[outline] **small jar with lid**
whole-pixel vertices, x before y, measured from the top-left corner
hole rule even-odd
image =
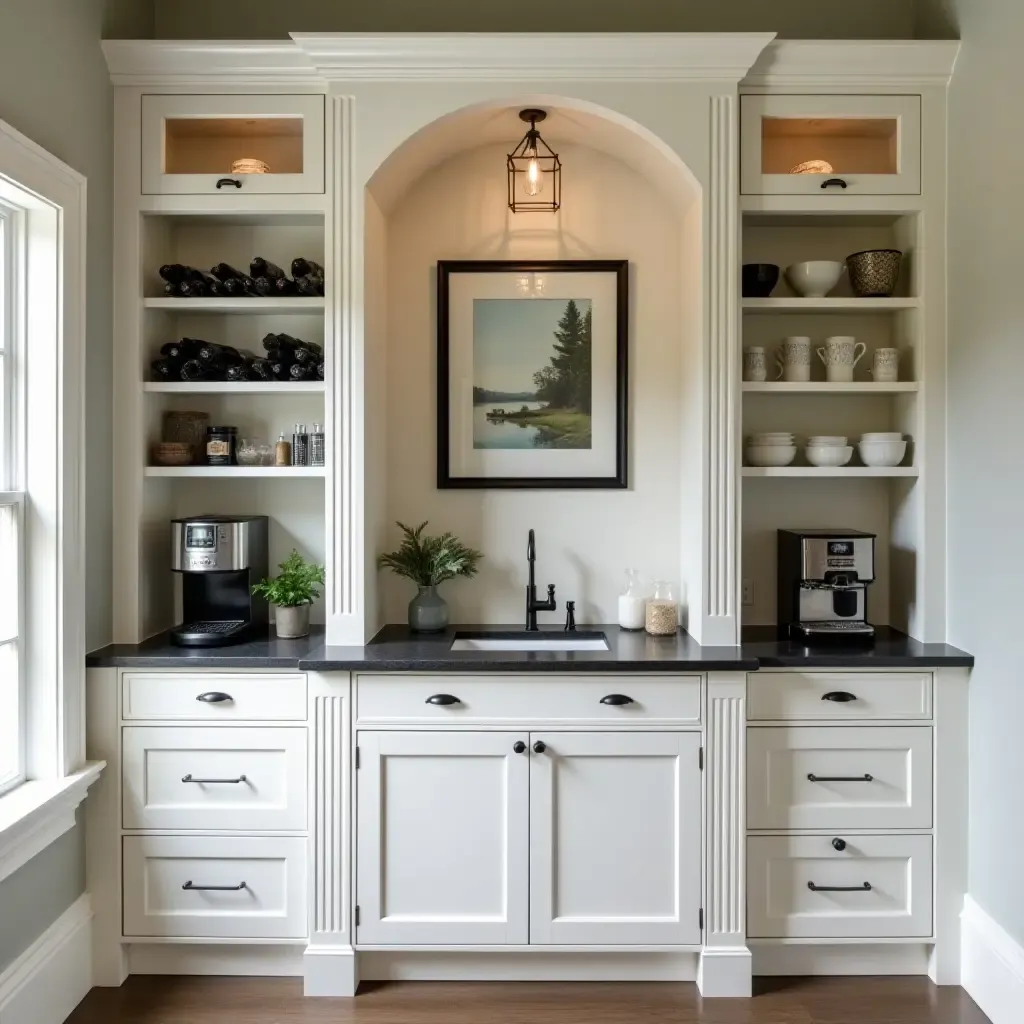
[[[645,626],[645,608],[648,597],[648,592],[638,570],[629,568],[626,572],[626,588],[618,600],[618,623],[621,628],[627,630],[643,630]]]
[[[206,430],[206,464],[212,466],[237,465],[237,426],[209,426]]]
[[[675,585],[669,581],[659,580],[654,583],[653,596],[647,601],[645,611],[645,626],[647,633],[657,636],[675,635],[678,629],[678,599]]]

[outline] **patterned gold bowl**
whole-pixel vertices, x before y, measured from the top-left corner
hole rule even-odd
[[[847,256],[846,261],[851,287],[855,295],[862,297],[887,297],[892,295],[898,282],[903,254],[900,250],[884,249],[862,251]]]

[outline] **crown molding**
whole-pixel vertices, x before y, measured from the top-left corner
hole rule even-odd
[[[903,88],[913,85],[944,85],[952,75],[960,45],[960,41],[920,40],[775,40],[766,46],[740,85],[744,87],[811,87],[834,88],[844,87]]]
[[[307,87],[321,82],[315,68],[304,53],[291,41],[202,41],[180,40],[104,40],[101,44],[113,84],[118,86],[159,87],[193,87],[204,82],[214,85],[265,86],[269,84]]]
[[[626,80],[641,81],[740,80],[774,37],[774,33],[542,33],[478,33],[394,35],[292,33],[292,37],[325,79],[334,80],[394,80],[399,79],[484,80],[519,80],[538,75],[547,80]]]

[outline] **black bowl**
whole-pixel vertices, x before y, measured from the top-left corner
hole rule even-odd
[[[777,265],[764,263],[753,263],[742,265],[742,297],[769,297],[778,282],[781,268]]]

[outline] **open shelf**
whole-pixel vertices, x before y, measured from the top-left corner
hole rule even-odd
[[[792,478],[901,478],[916,477],[920,474],[917,466],[877,467],[851,466],[835,467],[787,466],[785,467],[743,467],[741,473],[744,478],[766,477],[779,478],[787,477]]]
[[[281,314],[312,313],[325,310],[325,297],[305,297],[187,298],[157,297],[143,299],[143,308],[195,314],[223,313],[256,315],[267,314]]]
[[[148,477],[209,478],[227,479],[250,478],[306,478],[323,477],[327,474],[325,467],[299,466],[277,467],[273,466],[194,466],[147,466],[144,473]]]
[[[325,385],[324,381],[266,381],[164,382],[144,382],[143,387],[144,392],[168,394],[283,394],[324,393]]]
[[[883,382],[877,383],[869,381],[835,382],[816,381],[804,382],[790,382],[781,381],[752,382],[748,381],[742,382],[742,391],[754,393],[821,394],[884,394],[917,392],[920,388],[918,382]]]
[[[767,313],[813,312],[820,313],[871,312],[888,312],[920,308],[921,300],[917,297],[878,297],[874,298],[842,297],[809,298],[795,297],[751,298],[742,298],[742,307],[744,311]]]

